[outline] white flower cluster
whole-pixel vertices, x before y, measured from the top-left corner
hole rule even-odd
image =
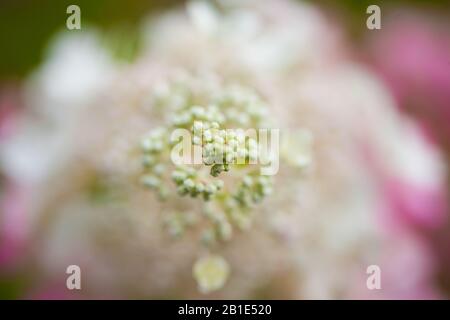
[[[213,177],[217,177],[222,171],[229,171],[229,166],[233,164],[255,164],[258,157],[258,145],[255,139],[245,136],[244,130],[224,129],[220,129],[219,122],[209,122],[195,121],[192,129],[193,133],[193,144],[202,147],[202,159],[204,164],[208,166],[212,166],[210,172]]]
[[[189,81],[177,81],[164,90],[155,91],[153,101],[170,113],[165,116],[168,125],[150,131],[141,141],[143,175],[140,177],[144,186],[157,191],[163,201],[176,197],[170,191],[169,181],[164,175],[169,158],[170,148],[178,142],[169,140],[170,132],[175,129],[184,128],[189,130],[192,136],[191,146],[201,148],[202,166],[177,165],[171,170],[170,179],[176,186],[176,195],[200,199],[204,202],[201,216],[193,220],[180,219],[180,213],[175,213],[166,218],[166,225],[170,234],[176,238],[181,237],[189,226],[198,224],[202,217],[206,220],[206,227],[202,228],[201,242],[209,248],[217,246],[220,241],[229,241],[233,234],[233,225],[243,230],[248,229],[251,223],[253,207],[272,192],[271,176],[260,176],[257,163],[258,149],[256,137],[246,136],[245,128],[258,128],[263,124],[265,103],[253,92],[235,84],[231,86],[217,84],[214,90],[203,88],[197,93]],[[170,101],[175,101],[174,96],[178,96],[176,106],[171,108]],[[228,177],[218,177],[222,172],[226,172]],[[201,290],[206,291],[205,285],[199,283]],[[242,125],[244,129],[231,129]],[[197,279],[201,268],[195,272]],[[214,285],[214,289],[219,289],[219,285]]]
[[[218,192],[223,189],[224,183],[222,180],[217,180],[210,183],[205,182],[198,179],[197,172],[191,167],[183,167],[179,166],[172,174],[172,178],[177,186],[177,190],[179,194],[183,196],[188,194],[192,197],[197,197],[198,195],[202,195],[204,200],[209,200]]]
[[[2,165],[7,164],[7,173],[30,187],[30,221],[35,222],[36,263],[47,279],[76,261],[85,262],[89,286],[83,291],[97,297],[112,292],[118,297],[139,298],[201,298],[199,291],[212,297],[230,299],[273,298],[320,299],[353,297],[354,279],[365,275],[366,266],[378,260],[377,251],[385,245],[377,233],[374,222],[382,199],[379,190],[380,169],[394,175],[411,166],[411,160],[424,154],[415,149],[405,157],[398,157],[406,142],[416,139],[406,132],[389,96],[370,73],[347,59],[336,31],[318,11],[309,5],[283,0],[260,1],[220,1],[222,7],[217,11],[210,1],[189,3],[188,10],[181,9],[151,20],[146,36],[150,38],[139,60],[132,64],[113,68],[118,77],[103,91],[93,93],[100,98],[87,104],[78,99],[54,98],[62,81],[47,69],[64,73],[66,65],[45,67],[29,95],[30,109],[52,111],[51,121],[30,125],[35,113],[30,113],[26,129],[8,148],[2,145]],[[282,140],[279,172],[273,177],[260,177],[258,166],[231,164],[230,159],[215,158],[211,145],[242,155],[244,150],[220,131],[237,128],[269,128],[268,120],[275,122]],[[175,166],[170,160],[170,134],[174,128],[200,129],[200,121],[202,131],[192,147],[202,147],[202,163],[190,166]],[[92,201],[92,193],[120,194],[119,200]],[[76,54],[78,46],[70,46],[63,54]],[[378,166],[374,171],[367,162],[367,154]],[[46,99],[42,84],[53,89]],[[77,77],[67,73],[68,85]],[[66,56],[56,56],[55,61],[67,61]],[[244,148],[251,155],[251,142]],[[83,71],[96,71],[92,68],[78,68]],[[221,165],[211,160],[224,160]]]

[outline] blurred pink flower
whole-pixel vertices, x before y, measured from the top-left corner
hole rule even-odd
[[[449,32],[428,21],[423,17],[410,14],[396,14],[394,19],[388,19],[381,32],[376,35],[371,44],[371,51],[375,65],[386,81],[401,108],[415,114],[434,137],[445,141],[450,135],[450,128],[448,124],[450,120],[450,37]]]
[[[390,244],[388,249],[380,253],[380,258],[372,263],[380,267],[381,288],[370,290],[366,287],[366,280],[370,275],[362,272],[356,278],[354,290],[351,294],[351,298],[362,299],[407,299],[411,300],[422,299],[439,299],[443,298],[442,294],[437,289],[434,285],[434,278],[436,267],[435,260],[432,249],[422,237],[413,232],[404,230],[386,234],[385,242]]]
[[[376,174],[381,195],[379,206],[379,219],[381,230],[386,246],[386,250],[380,252],[379,258],[371,262],[380,266],[382,274],[382,290],[367,290],[364,284],[368,274],[361,274],[352,296],[364,299],[438,299],[443,297],[441,292],[435,285],[435,279],[440,263],[436,256],[436,249],[429,235],[441,230],[446,224],[448,217],[447,187],[445,177],[446,168],[443,166],[442,155],[439,149],[414,122],[410,122],[410,133],[417,138],[402,142],[403,153],[397,157],[391,156],[385,159],[377,158],[369,148],[365,150],[367,162]],[[401,170],[392,170],[392,166],[397,168],[401,166]],[[412,165],[407,165],[405,161],[411,161]]]
[[[391,243],[390,248],[383,253],[383,266],[384,298],[391,299],[439,299],[441,295],[435,286],[433,279],[436,269],[436,262],[432,249],[425,239],[416,233],[404,231],[391,234],[385,241]]]
[[[16,122],[19,111],[18,95],[17,91],[13,88],[5,87],[0,89],[0,141],[7,139],[14,131],[16,127]]]
[[[389,216],[398,223],[405,224],[411,227],[418,227],[435,229],[443,225],[447,209],[446,194],[445,189],[439,186],[424,186],[415,184],[396,178],[388,178],[384,184],[385,199],[387,203],[387,207],[389,211]]]
[[[0,206],[2,213],[0,217],[0,268],[7,268],[13,266],[23,256],[29,232],[26,210],[27,194],[26,188],[11,182],[7,182]]]
[[[444,163],[442,153],[439,147],[429,139],[424,131],[416,122],[409,122],[410,136],[416,138],[401,142],[401,149],[395,157],[392,153],[389,158],[377,158],[371,149],[366,149],[364,153],[369,166],[376,174],[381,197],[379,212],[380,221],[383,229],[394,233],[405,230],[421,233],[432,230],[437,230],[445,225],[448,220],[448,190],[446,178],[447,168]]]

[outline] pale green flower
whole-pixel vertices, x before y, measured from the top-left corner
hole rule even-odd
[[[201,258],[197,260],[193,267],[193,275],[197,282],[199,290],[203,293],[209,293],[217,290],[223,287],[230,273],[230,269],[228,264],[225,259],[220,256],[214,255],[208,255],[208,256]]]

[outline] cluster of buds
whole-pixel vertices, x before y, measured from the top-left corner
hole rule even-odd
[[[163,199],[167,196],[168,190],[162,182],[162,178],[166,170],[166,165],[163,163],[162,158],[163,154],[167,151],[167,145],[164,143],[167,132],[162,128],[158,128],[151,132],[141,140],[141,149],[143,153],[142,160],[142,165],[144,169],[144,173],[141,177],[141,181],[144,186],[150,189],[153,189],[157,191],[159,196]]]
[[[241,206],[246,208],[250,207],[254,204],[258,203],[263,200],[265,196],[272,194],[272,183],[271,179],[267,176],[259,176],[257,177],[249,175],[246,175],[235,193],[234,198]]]
[[[198,82],[192,79],[183,82],[177,81],[155,93],[154,109],[165,107],[167,123],[164,127],[152,130],[141,142],[143,173],[141,179],[143,185],[158,192],[162,200],[170,201],[181,196],[201,200],[202,210],[194,213],[186,208],[187,212],[167,213],[165,221],[169,234],[176,238],[180,238],[189,227],[197,224],[202,227],[200,241],[211,251],[223,241],[227,241],[232,238],[234,226],[244,230],[250,228],[253,207],[265,197],[270,194],[272,189],[270,176],[260,176],[258,162],[258,146],[256,137],[246,135],[245,129],[253,128],[258,129],[263,126],[265,105],[256,93],[241,86],[221,86],[214,88],[192,88]],[[213,254],[209,254],[198,260],[192,271],[202,293],[216,290],[223,286],[229,273],[229,266],[222,257]],[[170,153],[173,146],[180,141],[171,141],[170,136],[173,131],[180,128],[188,130],[191,134],[191,147],[201,149],[202,161],[196,165],[170,163]]]
[[[226,129],[220,129],[219,122],[207,122],[195,121],[192,128],[193,134],[193,144],[202,148],[202,162],[207,166],[211,166],[210,174],[215,178],[223,171],[227,172],[232,164],[255,164],[258,156],[258,145],[255,139],[246,136],[243,130]]]
[[[177,186],[177,190],[179,194],[183,196],[188,194],[192,197],[202,196],[204,200],[208,201],[213,196],[223,188],[224,184],[223,180],[218,180],[211,182],[199,179],[197,172],[191,167],[185,167],[179,166],[172,174],[172,178]]]

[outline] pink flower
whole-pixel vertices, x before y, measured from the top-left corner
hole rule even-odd
[[[438,299],[443,298],[442,294],[435,288],[433,278],[435,273],[436,267],[435,259],[432,248],[425,242],[423,238],[412,232],[404,230],[386,235],[385,241],[389,244],[388,248],[380,253],[380,257],[375,261],[370,262],[379,267],[380,273],[380,289],[369,289],[366,285],[366,281],[373,273],[365,273],[361,272],[357,277],[354,289],[351,295],[352,298],[363,299]]]
[[[0,141],[7,139],[14,132],[16,127],[17,117],[19,113],[19,107],[17,90],[9,87],[5,87],[0,89]]]
[[[433,136],[443,142],[447,141],[450,134],[450,128],[448,124],[450,120],[450,36],[447,28],[442,28],[429,22],[425,18],[407,14],[396,14],[395,19],[387,20],[380,33],[378,33],[371,45],[371,49],[375,66],[382,75],[396,98],[400,107],[405,110],[416,115]]]
[[[431,230],[435,231],[445,226],[448,219],[448,190],[446,178],[447,169],[440,149],[428,139],[423,130],[413,122],[408,123],[409,139],[405,139],[400,145],[393,145],[394,150],[389,151],[390,157],[380,157],[367,147],[364,152],[367,163],[376,176],[381,198],[379,211],[382,225],[385,229],[395,233],[399,230],[417,231],[420,233]]]
[[[393,178],[389,178],[384,184],[384,188],[385,198],[390,212],[389,216],[398,223],[402,223],[414,227],[428,228],[435,229],[443,225],[444,219],[446,218],[447,206],[445,189],[435,186],[427,186],[414,184],[404,180]]]
[[[19,185],[9,182],[7,182],[0,206],[1,210],[0,223],[0,267],[8,268],[16,264],[24,255],[29,232],[29,221],[27,221],[26,206],[27,190]]]

